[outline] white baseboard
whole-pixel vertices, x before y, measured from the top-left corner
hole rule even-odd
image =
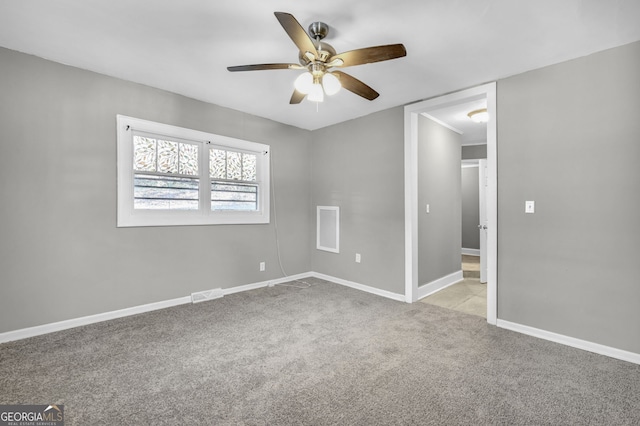
[[[191,295],[179,298],[163,301],[82,317],[16,330],[0,333],[0,343],[18,340],[100,322],[166,308],[184,304],[192,303]],[[314,277],[331,281],[336,283],[384,297],[404,302],[405,295],[394,293],[330,276],[313,272],[308,272],[280,278],[222,289],[222,296],[247,291],[309,277]]]
[[[143,313],[175,306],[183,304],[191,303],[191,296],[186,296],[179,298],[137,306],[132,307],[119,310],[92,315],[31,327],[8,332],[0,333],[0,343],[23,339],[36,336],[64,330],[76,327],[137,314]]]
[[[223,289],[223,294],[226,295],[252,290],[260,288],[288,282],[309,277],[311,273],[307,272],[308,273],[303,273],[265,281]]]
[[[478,249],[462,248],[461,250],[461,254],[463,255],[478,256],[479,258],[480,254],[480,250]]]
[[[0,343],[18,340],[90,324],[185,304],[191,303],[191,296],[187,296],[169,300],[131,307],[119,310],[72,319],[6,332],[0,333]],[[640,354],[635,353],[575,338],[507,321],[498,319],[496,325],[502,328],[558,343],[640,365]],[[308,272],[271,280],[222,289],[223,295],[228,295],[304,278],[313,277],[329,281],[352,288],[405,303],[406,299],[404,295],[387,291],[316,272]],[[425,297],[451,285],[463,280],[462,271],[453,273],[418,288],[418,300]]]
[[[370,293],[387,298],[398,301],[405,302],[406,300],[405,295],[391,292],[373,287],[357,283],[339,278],[315,272],[311,272],[309,275],[316,278],[325,280],[329,281],[352,288]]]
[[[192,296],[186,296],[179,298],[126,308],[119,310],[86,316],[17,330],[0,333],[0,343],[18,340],[59,331],[109,320],[185,304],[192,303]],[[311,273],[304,273],[286,277],[222,289],[222,296],[269,286],[311,276]]]
[[[606,356],[637,364],[640,364],[640,354],[635,353],[595,343],[563,335],[508,321],[498,319],[496,325],[499,327],[524,334],[554,342]]]
[[[419,300],[423,298],[439,291],[445,288],[463,280],[464,279],[462,270],[460,270],[426,284],[419,286],[417,290],[417,296],[416,300]]]

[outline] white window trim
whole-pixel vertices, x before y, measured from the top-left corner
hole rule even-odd
[[[264,224],[270,222],[270,146],[262,144],[194,130],[135,118],[117,114],[117,227],[202,225],[229,224]],[[169,210],[137,210],[133,208],[133,187],[134,183],[133,156],[133,130],[147,132],[199,143],[200,196],[201,204],[199,211]],[[210,200],[209,177],[209,155],[204,151],[210,146],[236,151],[243,151],[260,153],[256,179],[259,186],[257,211],[211,211],[210,202],[202,204],[202,200]]]

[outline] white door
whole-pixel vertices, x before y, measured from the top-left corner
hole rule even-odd
[[[487,179],[487,160],[482,158],[479,162],[479,214],[480,222],[478,226],[480,235],[480,283],[487,283],[487,208],[486,197],[488,180]]]

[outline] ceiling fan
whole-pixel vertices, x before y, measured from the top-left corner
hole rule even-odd
[[[315,22],[310,25],[308,35],[292,14],[281,12],[274,12],[275,16],[299,50],[299,64],[292,63],[288,64],[284,63],[264,64],[233,66],[227,68],[230,72],[245,71],[286,69],[301,70],[307,70],[295,80],[295,88],[289,104],[299,104],[306,96],[310,101],[323,102],[324,94],[331,95],[337,93],[342,87],[368,100],[373,100],[378,97],[379,93],[361,81],[341,71],[331,69],[371,63],[394,59],[406,56],[406,48],[401,44],[396,44],[377,46],[353,50],[338,54],[333,47],[321,40],[325,38],[329,30],[328,25],[322,22]]]

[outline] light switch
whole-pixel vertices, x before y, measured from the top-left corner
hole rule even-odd
[[[428,204],[426,204],[426,213],[430,213],[430,205]]]
[[[525,201],[525,213],[534,213],[535,211],[535,201]]]

